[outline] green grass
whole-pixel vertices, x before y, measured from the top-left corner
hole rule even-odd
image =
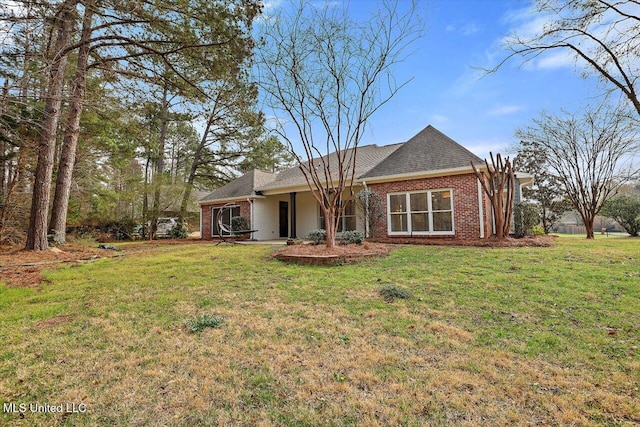
[[[596,241],[559,237],[554,248],[497,248],[397,247],[389,257],[349,266],[321,267],[288,265],[270,258],[271,247],[191,245],[150,247],[146,252],[45,272],[46,281],[39,290],[0,286],[0,403],[86,403],[86,414],[0,413],[0,424],[23,425],[420,425],[633,425],[640,422],[640,239],[597,236]],[[186,323],[204,316],[225,318],[219,326],[191,334]],[[388,285],[409,291],[411,298],[386,301],[380,290]]]

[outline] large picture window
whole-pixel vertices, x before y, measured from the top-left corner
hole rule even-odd
[[[452,190],[447,189],[433,190],[388,194],[388,228],[389,234],[454,234],[453,215]]]
[[[227,208],[223,215],[222,221],[224,225],[227,225],[231,230],[231,218],[240,216],[240,206],[234,206],[230,208]],[[218,225],[217,218],[220,208],[212,208],[212,236],[220,236],[221,231]],[[227,234],[223,232],[224,235],[228,235]]]
[[[340,219],[339,219],[337,232],[348,231],[352,231],[356,230],[356,208],[355,204],[353,200],[349,200],[344,206],[343,212]],[[319,229],[325,229],[325,221],[324,214],[323,210],[319,208]]]

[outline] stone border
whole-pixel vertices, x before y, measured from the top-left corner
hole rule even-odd
[[[302,265],[334,265],[351,264],[356,263],[365,259],[387,256],[391,250],[388,247],[385,253],[371,252],[366,252],[355,254],[318,255],[312,255],[308,254],[302,255],[283,254],[279,253],[272,255],[277,259],[284,262]]]

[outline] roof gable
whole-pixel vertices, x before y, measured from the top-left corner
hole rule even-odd
[[[200,200],[200,202],[215,201],[215,200],[241,198],[255,196],[255,188],[266,184],[274,180],[276,175],[255,169],[233,180],[210,193]]]
[[[406,174],[470,167],[471,162],[481,164],[485,163],[480,158],[435,128],[431,124],[401,146],[380,163],[358,178],[367,178]]]

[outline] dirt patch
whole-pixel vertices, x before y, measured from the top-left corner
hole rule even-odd
[[[384,256],[388,254],[390,249],[386,244],[366,242],[360,245],[353,244],[345,245],[338,245],[330,249],[323,245],[304,244],[290,245],[278,250],[274,251],[274,256],[282,261],[302,264],[321,265],[352,263],[368,258]]]
[[[52,318],[46,319],[37,323],[35,326],[36,329],[40,329],[52,327],[56,325],[69,322],[72,319],[71,316],[65,315],[61,316],[57,316]]]
[[[45,251],[27,251],[21,248],[16,247],[10,248],[4,247],[0,254],[0,270],[1,280],[11,287],[36,287],[43,281],[42,270],[54,268],[57,265],[64,263],[70,263],[82,261],[88,261],[100,258],[111,257],[114,255],[114,251],[72,244],[65,244],[58,247]]]
[[[392,237],[371,239],[370,241],[387,244],[431,245],[436,246],[451,246],[474,247],[548,247],[554,246],[555,237],[551,236],[539,236],[541,237],[520,238],[522,239],[509,238],[502,240],[498,240],[494,238],[476,239],[438,238],[412,238]]]

